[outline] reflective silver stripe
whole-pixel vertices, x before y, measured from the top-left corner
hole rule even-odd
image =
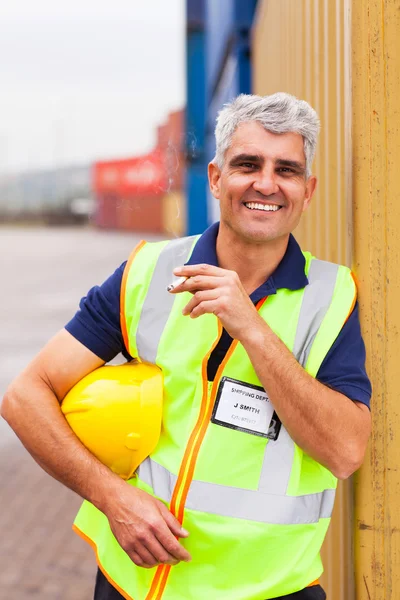
[[[150,486],[158,497],[167,502],[170,502],[175,485],[178,477],[170,472],[164,467],[147,457],[140,465],[137,471],[138,477],[145,483]]]
[[[321,493],[298,496],[281,496],[270,494],[265,494],[255,491],[216,485],[193,480],[190,488],[185,507],[189,509],[230,517],[272,524],[288,524],[293,525],[297,524],[316,523],[322,518],[329,518],[331,514],[330,507],[333,503],[335,490],[326,490]]]
[[[294,343],[293,354],[300,364],[305,367],[314,339],[332,301],[339,266],[329,262],[313,259],[311,263],[308,275],[309,282],[304,291]],[[267,442],[260,478],[259,491],[280,495],[286,495],[292,469],[295,445],[283,425],[282,425],[278,440]]]
[[[294,451],[294,442],[290,437],[286,429],[282,424],[278,439],[275,441],[269,440],[266,446],[260,477],[258,488],[260,492],[278,495],[279,496],[286,494],[290,478],[293,463]]]
[[[330,489],[320,493],[298,496],[288,496],[287,491],[293,464],[295,446],[286,429],[282,426],[278,440],[267,442],[258,490],[255,491],[192,480],[185,506],[190,509],[224,516],[274,524],[297,524],[316,523],[321,518],[329,518],[332,512],[335,494],[335,489]],[[140,357],[155,363],[158,344],[172,307],[173,298],[165,291],[174,267],[184,262],[195,238],[184,238],[167,245],[160,254],[144,305],[138,328],[137,341]],[[302,366],[306,364],[313,341],[331,303],[339,266],[314,259],[311,263],[308,275],[309,284],[304,291],[295,338],[293,353]],[[148,457],[139,468],[138,475],[141,480],[151,486],[158,497],[167,502],[171,500],[177,477]],[[166,296],[165,304],[159,300]],[[155,323],[153,318],[161,312]],[[151,346],[146,340],[152,340]]]
[[[196,236],[191,236],[170,241],[162,250],[158,258],[143,305],[136,334],[136,341],[138,353],[142,360],[155,364],[159,342],[169,316],[175,299],[175,295],[168,293],[166,289],[173,279],[173,269],[184,264],[188,258]]]
[[[329,518],[332,512],[335,493],[335,489],[329,489],[319,493],[300,496],[282,496],[250,490],[193,480],[190,487],[185,507],[192,510],[228,517],[273,524],[299,524],[316,523],[322,518]],[[143,482],[151,486],[156,496],[165,501],[170,502],[177,477],[170,473],[167,469],[148,458],[139,467],[138,476]]]
[[[329,262],[313,259],[311,263],[308,275],[309,284],[305,288],[302,304],[300,311],[294,345],[293,354],[301,365],[305,368],[310,351],[316,335],[331,303],[337,278],[339,266]]]

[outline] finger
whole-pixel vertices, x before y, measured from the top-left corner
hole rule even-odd
[[[189,562],[191,559],[189,552],[182,546],[174,536],[169,528],[166,526],[159,529],[157,533],[157,538],[167,553],[179,561]]]
[[[204,314],[215,314],[218,318],[218,307],[219,309],[218,301],[214,299],[210,300],[201,302],[194,307],[190,314],[190,318],[196,318]]]
[[[179,276],[192,277],[198,275],[210,275],[214,276],[223,277],[227,272],[227,270],[216,266],[202,263],[204,264],[188,265],[178,267],[173,270],[174,275]]]
[[[165,520],[163,525],[157,529],[156,536],[162,546],[171,556],[180,561],[182,560],[187,562],[191,560],[191,557],[189,553],[178,541],[175,537],[187,537],[189,534],[180,524],[174,516],[164,507],[169,514],[163,513]]]
[[[215,290],[208,290],[196,292],[192,298],[187,305],[183,308],[182,313],[184,315],[192,315],[194,309],[201,303],[205,301],[210,301],[215,300],[219,297],[220,291],[213,289]]]
[[[146,547],[149,552],[156,560],[158,564],[167,564],[176,565],[179,561],[176,557],[169,553],[159,541],[154,534],[150,540],[147,543]]]
[[[189,536],[189,532],[183,528],[181,524],[165,505],[160,502],[160,511],[162,516],[168,527],[175,537],[180,537],[185,538]]]
[[[132,561],[138,566],[145,568],[151,568],[157,566],[159,563],[155,556],[150,552],[146,546],[140,545],[133,550],[128,553]]]
[[[224,278],[215,276],[196,275],[196,276],[188,278],[184,283],[179,286],[179,291],[188,291],[194,293],[197,291],[215,289],[223,285],[225,281]]]

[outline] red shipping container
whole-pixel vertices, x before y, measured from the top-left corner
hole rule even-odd
[[[180,110],[169,113],[167,122],[158,127],[157,146],[160,148],[164,149],[170,146],[174,146],[179,152],[182,151],[184,143],[184,121],[185,115],[184,110]]]
[[[156,149],[154,152],[140,157],[111,161],[98,162],[94,165],[93,180],[93,185],[94,191],[97,197],[106,194],[114,194],[121,197],[135,194],[148,195],[152,195],[163,194],[167,188],[168,184],[168,180],[165,167],[165,157],[162,149]]]
[[[184,110],[180,110],[169,114],[167,122],[158,127],[157,147],[165,154],[165,162],[168,185],[165,192],[169,192],[182,189],[184,185],[185,160],[184,127]]]
[[[95,222],[98,227],[103,228],[113,229],[117,227],[117,206],[120,199],[113,194],[102,194],[96,196],[96,201]]]
[[[162,233],[164,230],[164,223],[162,205],[162,195],[144,196],[136,195],[131,197],[124,197],[118,205],[116,216],[116,224],[118,229],[140,232]]]
[[[171,192],[182,189],[183,185],[185,161],[184,156],[184,110],[171,112],[166,123],[158,128],[158,141],[155,150],[146,155],[125,159],[96,162],[93,168],[93,190],[97,205],[95,221],[99,227],[159,233],[164,231],[164,214],[162,197]]]

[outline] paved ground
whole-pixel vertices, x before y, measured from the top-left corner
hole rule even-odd
[[[13,377],[22,369],[47,340],[63,326],[75,312],[80,299],[91,286],[101,282],[123,261],[140,238],[132,234],[103,233],[91,229],[35,228],[10,228],[0,227],[0,264],[1,282],[0,305],[0,398]],[[34,462],[4,421],[0,418],[0,600],[91,600],[96,568],[92,550],[71,531],[71,525],[80,500],[77,496],[46,475]],[[147,240],[156,239],[146,235]]]

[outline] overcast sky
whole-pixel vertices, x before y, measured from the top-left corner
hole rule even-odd
[[[0,174],[33,168],[63,165],[138,154],[150,150],[155,142],[155,126],[163,121],[169,111],[182,108],[185,102],[184,66],[185,62],[185,28],[184,0],[13,0],[0,3]]]

